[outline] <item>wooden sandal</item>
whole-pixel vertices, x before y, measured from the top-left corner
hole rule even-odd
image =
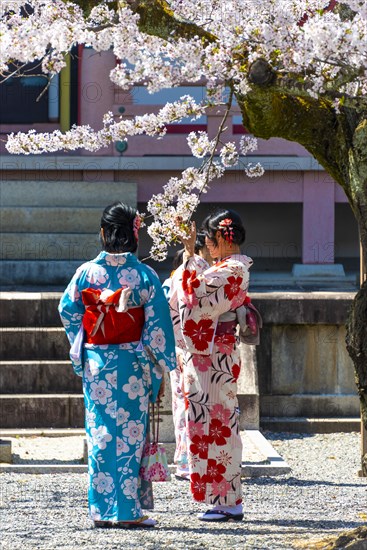
[[[94,526],[97,528],[108,528],[117,527],[117,523],[114,523],[110,521],[103,521],[97,520],[99,521],[94,521]]]
[[[153,528],[157,523],[156,521],[152,519],[147,516],[141,516],[143,517],[136,519],[138,520],[126,521],[119,521],[117,525],[118,527],[123,528]]]

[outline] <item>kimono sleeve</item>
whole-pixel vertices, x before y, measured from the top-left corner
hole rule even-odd
[[[80,288],[81,280],[81,268],[75,274],[66,289],[61,298],[58,308],[62,323],[65,329],[71,348],[70,353],[70,357],[74,371],[77,375],[82,376],[83,365],[82,360],[83,338],[83,328],[82,321],[85,309],[81,296]]]
[[[219,316],[242,305],[246,297],[249,281],[249,274],[247,266],[238,261],[228,260],[215,267],[198,274],[193,263],[186,263],[183,267],[180,282],[177,286],[177,309],[180,320],[180,328],[182,339],[177,345],[193,353],[206,355],[212,352],[216,327]]]
[[[142,347],[149,359],[151,367],[152,393],[151,399],[154,402],[157,396],[164,372],[168,372],[176,368],[175,342],[171,318],[168,303],[157,275],[151,282],[149,297],[145,305],[145,323],[142,336]]]

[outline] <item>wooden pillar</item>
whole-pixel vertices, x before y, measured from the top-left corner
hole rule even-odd
[[[325,179],[321,182],[311,173],[306,172],[304,178],[303,201],[303,226],[302,249],[302,264],[334,264],[334,242],[335,220],[335,183],[331,178]]]
[[[66,59],[66,66],[61,70],[60,75],[60,130],[63,132],[70,130],[70,84],[71,86],[70,77],[70,56],[71,55],[67,54]]]

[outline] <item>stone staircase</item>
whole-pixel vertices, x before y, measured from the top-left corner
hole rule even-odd
[[[74,375],[68,356],[69,345],[59,318],[57,307],[60,297],[60,293],[24,293],[2,292],[0,296],[0,342],[1,350],[0,373],[0,428],[57,428],[84,427],[84,415],[81,378]]]
[[[84,426],[84,411],[81,378],[75,375],[68,359],[69,345],[58,315],[57,307],[61,294],[57,292],[0,292],[0,347],[1,351],[0,370],[0,430],[46,428],[80,428]],[[239,382],[239,403],[242,411],[240,421],[241,429],[259,429],[259,413],[257,383],[253,349],[246,345],[242,349],[242,360],[246,367],[242,370]],[[160,433],[162,441],[174,441],[172,417],[170,383],[167,378],[166,385],[166,394],[162,404]]]
[[[36,286],[43,288],[64,287],[79,265],[84,261],[96,256],[100,250],[98,239],[100,217],[104,207],[114,201],[121,200],[136,207],[137,193],[136,184],[124,182],[92,181],[43,181],[5,180],[0,182],[0,232],[1,242],[0,257],[1,261],[0,282],[2,289],[25,289]]]

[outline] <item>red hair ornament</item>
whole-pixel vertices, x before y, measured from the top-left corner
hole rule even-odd
[[[220,222],[219,223],[219,227],[222,231],[223,236],[225,240],[231,244],[233,243],[234,235],[234,231],[232,226],[233,222],[230,218],[226,218]]]

